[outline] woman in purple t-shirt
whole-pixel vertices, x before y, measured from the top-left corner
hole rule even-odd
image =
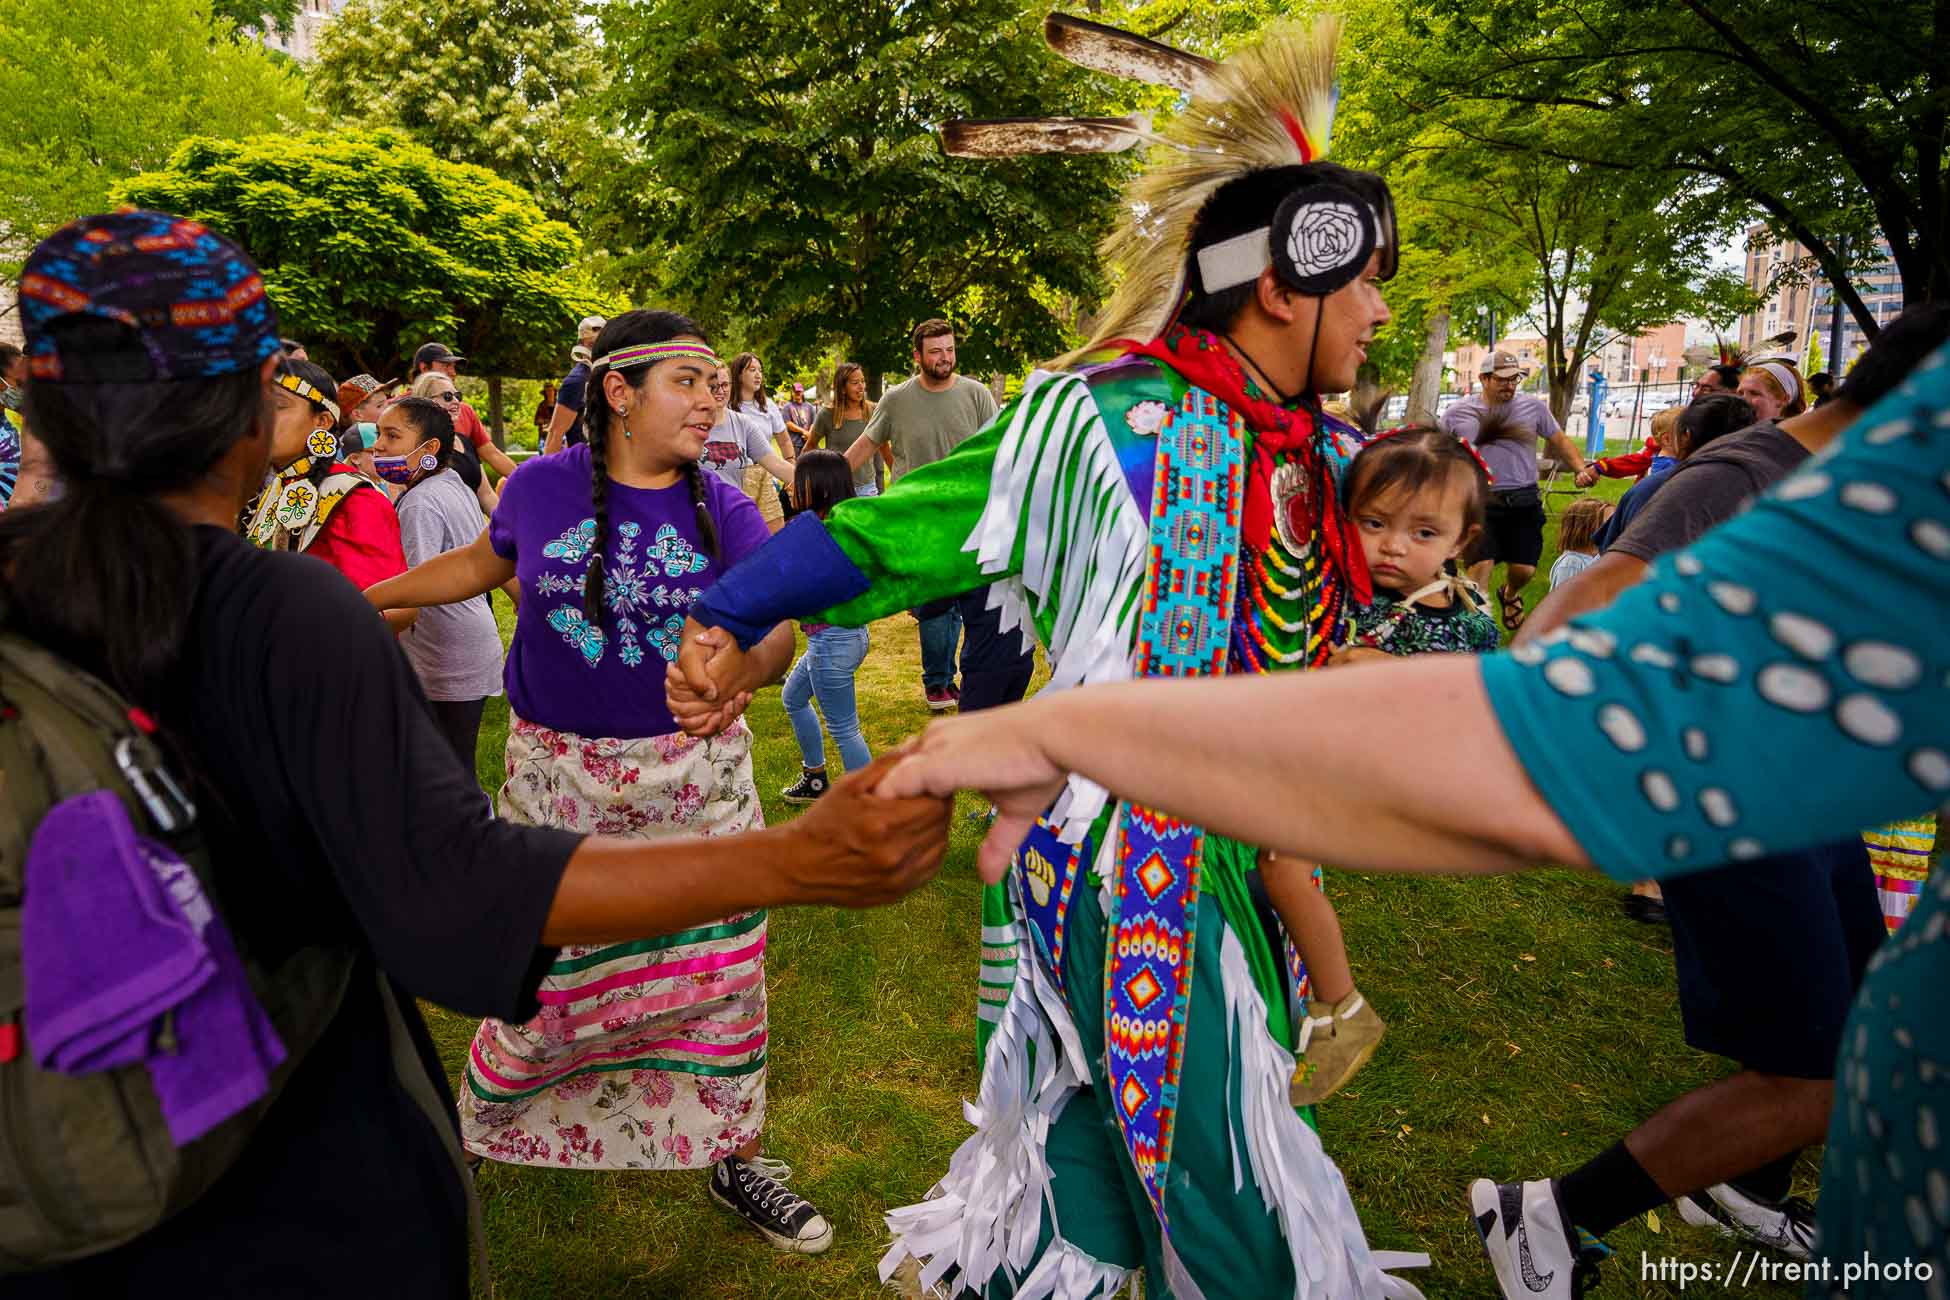
[[[717,410],[707,383],[718,361],[694,323],[671,312],[630,311],[609,322],[597,339],[583,414],[588,443],[527,463],[504,484],[499,507],[481,539],[367,592],[380,608],[450,604],[519,577],[523,595],[504,673],[512,716],[498,811],[509,820],[589,832],[646,836],[734,834],[763,824],[751,763],[751,733],[742,718],[707,740],[681,733],[665,701],[665,666],[675,660],[686,610],[719,574],[770,535],[751,500],[697,465]],[[507,1163],[595,1169],[712,1168],[711,1194],[782,1249],[815,1254],[831,1241],[830,1225],[812,1206],[780,1185],[790,1170],[759,1155],[766,1077],[765,913],[755,911],[685,932],[617,945],[564,948],[540,989],[541,1015],[526,1024],[484,1020],[470,1048],[460,1110],[468,1150]],[[765,681],[782,676],[794,646],[789,623],[765,639]]]

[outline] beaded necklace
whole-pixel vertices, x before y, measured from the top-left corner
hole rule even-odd
[[[1230,653],[1231,669],[1259,674],[1278,668],[1322,666],[1347,633],[1347,583],[1319,546],[1322,511],[1310,511],[1310,532],[1290,546],[1281,526],[1272,529],[1263,547],[1241,538],[1241,573]],[[1312,421],[1311,448],[1291,448],[1276,455],[1276,480],[1289,475],[1307,476],[1315,466],[1324,483],[1300,478],[1300,493],[1338,490],[1328,467],[1331,430],[1324,419],[1302,410]],[[1286,502],[1275,499],[1274,511],[1287,523]],[[1248,376],[1246,384],[1249,395],[1258,395],[1258,387]]]

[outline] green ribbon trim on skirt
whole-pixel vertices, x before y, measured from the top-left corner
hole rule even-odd
[[[733,1066],[710,1065],[695,1062],[649,1057],[626,1061],[586,1066],[551,1082],[521,1092],[505,1093],[486,1089],[477,1080],[472,1070],[465,1072],[469,1089],[480,1100],[491,1103],[503,1103],[526,1099],[553,1088],[582,1073],[646,1070],[689,1073],[694,1075],[716,1077],[730,1077],[749,1074],[764,1068],[768,1054],[762,1052],[748,1064]]]
[[[581,957],[559,961],[550,967],[549,975],[568,975],[626,956],[664,950],[678,946],[721,940],[751,932],[766,922],[768,912],[760,910],[737,922],[718,924],[616,945],[606,945]]]

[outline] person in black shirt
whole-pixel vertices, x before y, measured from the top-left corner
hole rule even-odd
[[[454,1105],[413,999],[422,997],[467,1014],[527,1019],[556,946],[670,932],[743,910],[804,902],[866,906],[895,900],[933,876],[946,843],[947,803],[871,797],[882,766],[850,777],[791,827],[720,839],[619,841],[498,822],[433,722],[409,665],[359,592],[320,560],[252,549],[232,532],[240,507],[266,473],[270,377],[278,362],[276,320],[254,268],[237,247],[190,221],[137,211],[83,219],[50,237],[29,259],[22,306],[33,369],[30,416],[68,486],[61,500],[0,517],[0,589],[16,627],[101,677],[156,717],[202,808],[217,901],[232,935],[268,962],[305,946],[346,946],[360,961],[341,1009],[263,1118],[246,1152],[202,1198],[155,1230],[121,1247],[9,1283],[9,1295],[95,1297],[161,1289],[211,1296],[467,1295],[466,1197],[441,1136],[407,1094],[393,1065],[378,973],[391,981],[430,1081]]]

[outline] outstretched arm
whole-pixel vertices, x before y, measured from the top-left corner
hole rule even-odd
[[[575,849],[560,880],[541,937],[549,945],[613,942],[646,934],[666,934],[756,908],[789,905],[873,906],[893,902],[929,880],[938,870],[946,847],[951,803],[926,799],[889,800],[869,795],[893,759],[885,756],[857,774],[850,773],[801,817],[786,826],[729,837],[634,839],[590,837]]]
[[[1585,854],[1528,779],[1496,723],[1474,657],[1430,656],[1326,674],[1289,674],[1210,681],[1136,682],[1051,693],[1019,705],[933,724],[916,752],[883,785],[885,793],[945,794],[963,786],[984,789],[995,799],[1000,815],[979,859],[985,879],[997,879],[1022,836],[1074,771],[1117,792],[1120,798],[1194,820],[1215,831],[1299,857],[1384,870],[1428,872],[1505,871],[1535,862],[1586,863]],[[1304,726],[1268,726],[1268,719],[1306,719]],[[1385,742],[1413,736],[1412,746]]]
[[[1547,438],[1547,443],[1557,457],[1577,474],[1583,474],[1587,467],[1582,452],[1564,431],[1560,430]]]
[[[367,601],[380,611],[451,604],[484,594],[516,577],[516,563],[495,553],[485,530],[472,544],[438,555],[400,575],[364,589]]]
[[[577,418],[579,412],[558,401],[553,412],[542,450],[542,454],[552,454],[561,450],[564,446],[567,433]]]
[[[775,479],[789,487],[793,483],[794,471],[791,464],[777,453],[769,451],[756,461],[771,474]]]
[[[500,479],[505,479],[515,472],[517,465],[505,451],[490,440],[479,445],[478,449],[481,459]]]

